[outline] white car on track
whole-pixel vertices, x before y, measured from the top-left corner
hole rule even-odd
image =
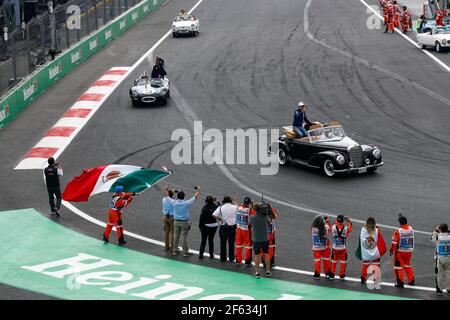
[[[173,37],[177,37],[178,35],[187,34],[195,36],[197,36],[199,32],[199,20],[197,17],[190,14],[180,14],[175,17],[175,18],[172,25],[172,31]]]
[[[450,26],[434,26],[429,32],[421,33],[417,33],[417,41],[420,47],[424,49],[429,46],[435,48],[437,52],[442,52],[444,48],[450,48]]]

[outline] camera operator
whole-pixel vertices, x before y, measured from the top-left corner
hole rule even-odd
[[[265,253],[265,260],[266,276],[270,277],[272,274],[270,270],[269,239],[268,232],[267,232],[271,217],[272,213],[268,204],[264,202],[262,203],[254,203],[254,209],[255,213],[249,217],[249,224],[252,228],[252,236],[253,246],[255,258],[255,273],[252,275],[257,278],[261,277],[260,276],[260,268],[261,252]]]
[[[442,223],[434,230],[432,234],[431,241],[436,245],[435,258],[436,287],[436,292],[439,296],[443,294],[443,289],[446,289],[448,295],[450,295],[450,235],[448,231],[448,224]]]
[[[61,196],[60,183],[59,176],[63,176],[63,171],[59,163],[55,163],[55,159],[51,156],[48,160],[48,166],[44,170],[45,179],[48,193],[49,197],[49,201],[51,209],[51,214],[56,214],[57,216],[61,216],[59,212],[61,204]],[[56,206],[55,203],[55,196],[56,198]]]

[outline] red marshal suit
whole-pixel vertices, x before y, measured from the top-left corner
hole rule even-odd
[[[125,243],[124,236],[124,232],[122,222],[122,211],[125,207],[131,203],[133,199],[134,193],[129,193],[122,192],[118,193],[114,193],[110,201],[108,213],[108,220],[103,237],[106,242],[109,241],[109,237],[114,225],[116,228],[117,237],[120,243]]]
[[[390,4],[387,9],[387,12],[385,18],[386,24],[386,28],[385,32],[390,31],[393,33],[394,33],[394,21],[396,9],[394,5],[392,4]]]
[[[275,238],[276,232],[275,221],[278,217],[278,213],[275,208],[274,209],[271,205],[273,216],[274,214],[274,219],[271,219],[271,221],[268,225],[268,229],[269,247],[269,251],[270,263],[272,267],[275,266],[275,251],[276,247]],[[262,261],[265,261],[264,254],[265,253],[261,253]]]
[[[347,253],[347,240],[348,236],[352,230],[352,224],[350,220],[347,220],[347,226],[343,223],[336,221],[331,230],[332,236],[332,244],[331,265],[330,270],[333,276],[336,271],[338,262],[340,265],[339,276],[343,279],[346,275],[346,269],[348,256]]]
[[[320,275],[321,271],[321,262],[323,262],[323,267],[324,273],[328,275],[330,271],[330,242],[329,238],[331,235],[331,227],[329,223],[325,223],[325,237],[321,239],[319,236],[319,231],[316,227],[311,229],[312,237],[312,246],[314,261],[314,267],[315,273]]]
[[[237,226],[236,235],[236,245],[235,254],[237,263],[242,263],[242,259],[243,249],[245,249],[245,264],[249,266],[251,265],[252,259],[251,231],[248,224],[250,215],[254,214],[254,210],[245,205],[243,204],[237,209],[236,216],[236,222]]]
[[[414,284],[414,272],[411,263],[412,254],[414,249],[414,231],[409,225],[405,224],[395,231],[392,236],[392,241],[390,249],[390,253],[394,256],[394,274],[398,285],[402,286],[404,282],[404,274],[405,272],[409,284]]]
[[[412,24],[411,14],[407,11],[402,12],[401,21],[402,32],[406,34],[409,28],[412,28],[413,25]]]

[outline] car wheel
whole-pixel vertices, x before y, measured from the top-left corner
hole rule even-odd
[[[168,98],[163,98],[161,101],[162,105],[167,105],[168,100],[166,99]]]
[[[140,101],[132,100],[132,104],[133,106],[137,106],[139,102]]]
[[[166,95],[167,98],[170,98],[170,91],[169,89]]]
[[[279,163],[282,166],[287,166],[289,164],[288,155],[288,154],[285,148],[283,147],[279,147],[278,153]]]
[[[420,46],[421,49],[426,49],[426,45],[422,44]]]
[[[199,31],[197,30],[196,29],[194,36],[198,37],[197,36],[199,35]]]
[[[436,42],[435,46],[436,52],[440,53],[442,50],[441,46],[439,42]]]
[[[323,162],[322,168],[325,175],[329,177],[333,177],[335,174],[334,165],[332,161],[333,160],[327,159]]]
[[[173,37],[176,38],[177,36],[176,32],[173,32]]]

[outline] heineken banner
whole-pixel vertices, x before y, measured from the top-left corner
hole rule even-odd
[[[0,101],[0,130],[8,123],[20,112],[25,108],[38,96],[48,88],[89,58],[96,53],[109,42],[114,40],[166,0],[145,0],[101,28],[96,32],[83,39],[71,49],[66,51],[60,55],[53,61],[49,62],[34,72],[24,81],[17,87],[12,90],[4,97]]]

